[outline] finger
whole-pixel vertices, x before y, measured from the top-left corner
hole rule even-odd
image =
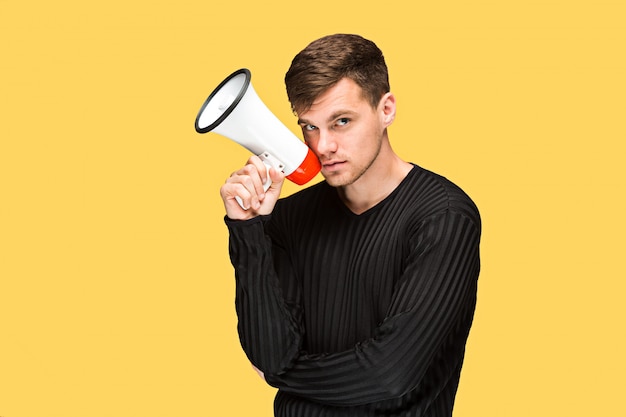
[[[275,187],[283,182],[285,178],[285,174],[281,171],[273,167],[271,167],[268,171],[270,179],[271,179],[272,187],[275,188]]]
[[[260,202],[258,192],[258,186],[254,184],[259,182],[258,176],[242,175],[235,175],[227,180],[227,186],[225,189],[226,197],[232,199],[238,197],[242,203],[242,207],[246,210],[251,208],[258,209],[260,205]]]
[[[262,184],[264,184],[268,181],[267,174],[268,166],[257,156],[256,155],[252,155],[248,160],[248,164],[251,164],[255,166],[259,175],[261,179]]]
[[[265,190],[263,186],[263,180],[259,171],[257,167],[253,164],[248,164],[240,170],[240,172],[236,177],[233,177],[235,182],[241,182],[249,191],[253,196],[258,198],[262,201],[264,197]],[[263,165],[264,170],[266,165]]]
[[[244,194],[247,192],[243,188],[238,191],[236,190],[239,185],[229,184],[224,184],[220,189],[220,194],[224,203],[227,217],[238,220],[245,220],[254,217],[255,213],[250,208],[249,202],[243,202],[238,194]]]

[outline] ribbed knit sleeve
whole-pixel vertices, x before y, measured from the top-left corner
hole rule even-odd
[[[270,216],[263,216],[247,221],[233,221],[225,219],[230,232],[229,249],[231,261],[235,269],[236,284],[236,297],[235,304],[239,319],[238,330],[242,347],[253,364],[260,369],[271,372],[277,372],[287,367],[297,356],[301,341],[301,330],[298,306],[289,309],[282,293],[272,261],[272,244],[264,231],[264,223]]]

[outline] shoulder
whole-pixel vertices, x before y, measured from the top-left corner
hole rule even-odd
[[[423,218],[447,211],[459,213],[469,218],[480,228],[480,215],[477,206],[467,193],[460,187],[452,181],[441,175],[428,170],[413,163],[414,167],[405,180],[406,185],[403,190],[407,202],[412,208],[416,212]]]

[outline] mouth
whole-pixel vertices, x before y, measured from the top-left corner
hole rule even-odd
[[[339,160],[335,160],[331,161],[326,161],[322,163],[322,169],[326,171],[335,171],[343,167],[346,162],[347,161]]]

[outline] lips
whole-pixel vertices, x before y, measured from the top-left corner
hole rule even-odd
[[[326,161],[322,163],[322,166],[326,168],[331,167],[342,164],[346,161],[341,161],[337,160],[335,161]]]
[[[343,167],[346,161],[340,161],[337,160],[333,161],[327,161],[322,163],[322,170],[326,172],[330,172],[337,171]]]

